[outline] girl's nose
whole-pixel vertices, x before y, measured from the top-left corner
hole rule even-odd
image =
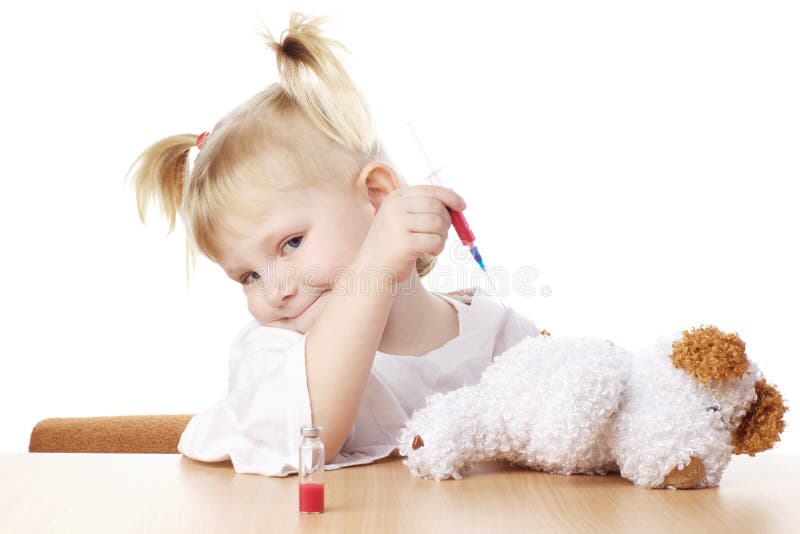
[[[277,280],[269,292],[267,292],[266,297],[269,305],[276,309],[284,306],[285,302],[297,293],[297,283],[295,277],[279,276]]]

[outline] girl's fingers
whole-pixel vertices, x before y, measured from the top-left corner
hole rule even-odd
[[[400,199],[406,212],[411,213],[427,213],[442,214],[447,212],[447,208],[437,199],[433,197],[425,195],[414,195]]]
[[[405,197],[414,196],[426,196],[435,198],[448,207],[456,211],[463,211],[466,207],[466,203],[463,198],[451,189],[440,186],[432,185],[416,185],[397,190],[400,195]]]
[[[427,233],[435,233],[446,237],[451,223],[450,215],[445,211],[444,215],[439,213],[435,214],[431,213],[416,213],[410,214],[409,223],[407,227],[410,232]]]
[[[410,234],[414,249],[420,254],[429,253],[427,254],[437,255],[441,253],[444,249],[446,239],[441,236],[441,235],[433,233],[414,233]]]

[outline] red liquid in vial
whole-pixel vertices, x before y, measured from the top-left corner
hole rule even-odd
[[[302,512],[324,512],[324,483],[303,483],[299,484],[299,510]]]

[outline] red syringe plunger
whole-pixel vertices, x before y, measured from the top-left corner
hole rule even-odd
[[[453,210],[448,208],[452,222],[457,234],[465,246],[472,247],[475,240],[476,239],[469,226],[462,212]]]
[[[480,253],[474,243],[476,239],[467,222],[462,212],[452,210],[448,208],[451,218],[452,223],[455,229],[457,234],[461,240],[462,244],[468,247],[471,254],[482,270],[486,270]]]

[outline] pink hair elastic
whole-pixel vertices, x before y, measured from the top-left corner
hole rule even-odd
[[[198,148],[202,148],[206,138],[206,137],[211,133],[206,131],[202,133],[198,136],[196,141],[196,145]]]

